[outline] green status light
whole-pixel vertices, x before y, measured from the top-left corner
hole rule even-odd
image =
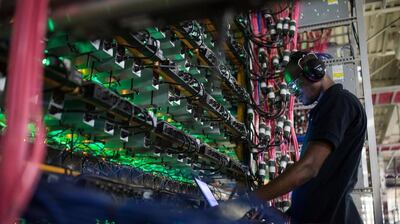
[[[49,31],[54,32],[55,28],[55,26],[54,22],[50,17],[47,22],[48,28]]]
[[[291,74],[286,70],[284,73],[284,78],[286,83],[289,84],[293,81]]]
[[[49,58],[45,58],[42,60],[42,64],[46,66],[50,66],[51,62]]]

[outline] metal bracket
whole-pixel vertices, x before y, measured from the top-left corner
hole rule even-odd
[[[328,66],[342,64],[355,63],[361,59],[357,57],[349,56],[351,57],[342,57],[330,59],[328,60],[324,60],[325,65]]]
[[[318,30],[321,29],[330,28],[348,25],[356,21],[356,17],[349,17],[351,18],[340,19],[327,22],[310,25],[302,26],[299,27],[298,30],[300,33],[306,31]]]

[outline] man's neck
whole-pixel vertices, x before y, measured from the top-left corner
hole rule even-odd
[[[319,101],[327,90],[335,84],[330,78],[326,77],[324,77],[324,79],[322,81],[322,85],[321,92],[319,96],[317,101]]]

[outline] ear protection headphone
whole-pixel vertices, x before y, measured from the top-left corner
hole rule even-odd
[[[311,52],[306,54],[305,54],[299,59],[297,64],[302,71],[304,76],[309,80],[313,82],[316,82],[320,80],[324,77],[326,71],[326,67],[324,62],[318,58],[318,57],[315,53]]]

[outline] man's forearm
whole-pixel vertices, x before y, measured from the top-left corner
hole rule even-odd
[[[252,193],[254,197],[267,201],[287,193],[291,191],[296,187],[301,185],[310,179],[314,176],[314,172],[312,168],[306,164],[302,163],[297,163],[290,167],[275,179],[274,179],[266,185],[261,187]]]

